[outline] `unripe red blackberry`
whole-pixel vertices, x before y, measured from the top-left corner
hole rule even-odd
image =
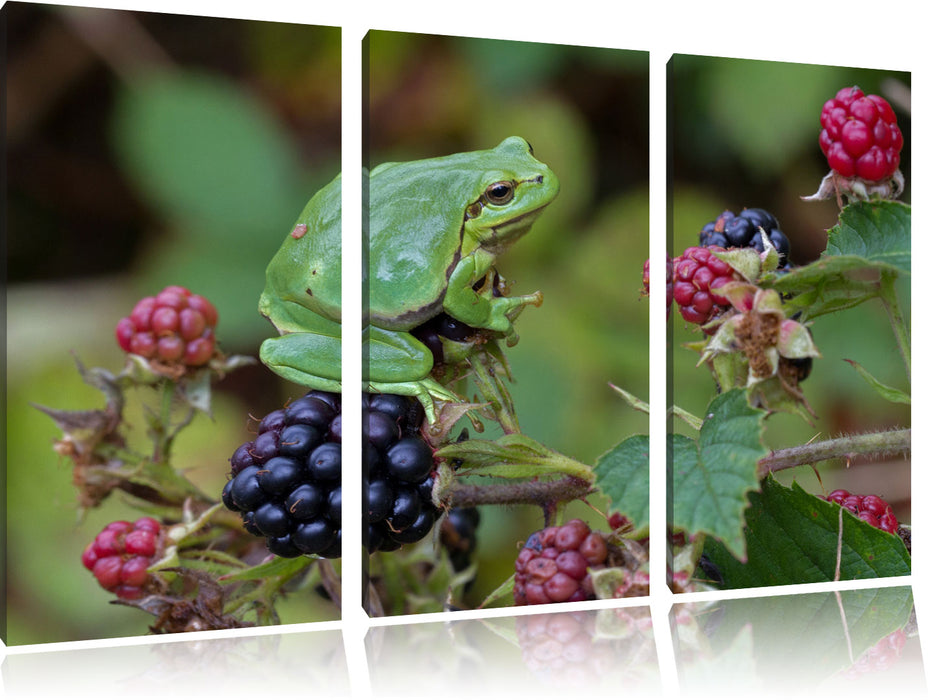
[[[170,285],[154,296],[148,296],[138,301],[130,315],[120,320],[115,329],[116,340],[124,351],[166,364],[196,367],[205,365],[215,353],[215,339],[214,330],[218,320],[217,311],[213,304],[204,297],[192,293],[185,287]]]
[[[579,519],[574,519],[561,526],[550,526],[531,535],[518,555],[515,564],[514,602],[518,605],[529,605],[559,602],[573,602],[594,599],[595,595],[588,568],[601,568],[605,566],[609,552],[607,544],[600,533],[592,531],[588,525]]]
[[[890,505],[876,495],[855,495],[844,489],[836,489],[823,498],[828,501],[836,503],[856,514],[859,518],[880,529],[893,534],[897,532],[899,524]]]
[[[666,317],[669,318],[671,308],[673,300],[673,260],[667,257],[666,262],[665,294],[666,296]],[[650,261],[648,258],[643,265],[643,273],[642,277],[643,287],[642,294],[649,297],[650,289]]]
[[[723,248],[716,246],[705,247],[695,246],[686,249],[682,255],[673,259],[673,297],[683,318],[689,323],[704,325],[731,307],[728,300],[716,292],[718,288],[732,281],[741,280],[740,275],[727,263],[716,257],[713,253],[723,252]]]
[[[92,572],[100,585],[120,598],[130,600],[142,597],[151,579],[147,570],[162,552],[162,525],[152,517],[143,517],[132,523],[125,521],[116,521],[108,524],[86,548],[82,555],[82,564]]]
[[[822,110],[820,120],[822,127],[819,139],[820,146],[832,170],[847,178],[856,177],[868,182],[877,182],[891,178],[899,168],[903,137],[897,124],[894,111],[886,100],[876,95],[866,95],[857,87],[847,87],[840,90],[833,99],[826,102]]]

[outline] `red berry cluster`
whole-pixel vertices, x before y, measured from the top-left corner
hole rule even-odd
[[[687,322],[702,325],[706,324],[721,312],[731,307],[726,298],[718,294],[715,290],[727,283],[741,278],[730,265],[715,256],[713,252],[723,252],[724,248],[717,246],[694,246],[686,249],[682,255],[673,259],[674,280],[673,285],[673,297],[678,306],[680,313]]]
[[[826,496],[825,500],[836,503],[852,511],[861,519],[878,528],[890,533],[896,533],[899,526],[898,521],[890,505],[876,495],[855,495],[844,489],[836,489]]]
[[[673,261],[667,257],[666,262],[666,285],[665,289],[666,299],[667,317],[668,319],[673,299]],[[644,262],[642,279],[643,285],[643,295],[649,296],[650,290],[650,285],[649,268],[650,260],[648,259]]]
[[[149,577],[148,570],[160,549],[161,523],[150,517],[143,517],[132,523],[125,521],[115,521],[106,526],[86,548],[82,555],[82,564],[93,573],[100,586],[123,599],[136,599],[141,597]]]
[[[819,139],[820,146],[831,168],[844,177],[856,177],[869,182],[877,182],[891,177],[899,167],[903,138],[892,107],[886,100],[876,95],[866,95],[857,87],[848,87],[840,90],[833,99],[827,101],[823,107],[820,119],[822,127]]]
[[[514,601],[518,605],[528,605],[561,602],[575,602],[594,598],[594,591],[588,569],[605,566],[608,556],[608,546],[600,533],[591,531],[590,527],[581,519],[574,519],[561,526],[550,526],[531,535],[520,552],[515,563]]]
[[[168,286],[157,295],[144,297],[137,303],[129,316],[119,320],[115,330],[117,342],[124,351],[166,363],[179,364],[196,367],[206,364],[213,355],[215,348],[214,330],[218,319],[217,310],[211,302],[181,286]]]

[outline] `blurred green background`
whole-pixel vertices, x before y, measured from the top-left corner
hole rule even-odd
[[[178,283],[213,300],[219,311],[218,339],[224,352],[252,355],[271,329],[256,311],[267,265],[309,197],[340,169],[340,33],[338,28],[9,3],[2,10],[7,40],[7,226],[6,525],[7,643],[22,644],[142,634],[153,619],[138,610],[107,604],[110,597],[81,565],[80,553],[108,521],[139,516],[116,495],[79,522],[69,462],[56,456],[51,445],[61,434],[30,402],[66,409],[100,408],[102,396],[81,383],[70,352],[85,364],[120,371],[124,356],[114,341],[113,328],[139,298]],[[248,439],[248,412],[258,417],[280,406],[292,391],[260,365],[228,375],[216,388],[213,420],[202,415],[181,435],[175,459],[207,493],[220,493],[234,448]],[[292,596],[279,607],[284,623],[335,618],[335,609],[314,596]],[[141,431],[142,414],[129,410],[128,419]]]
[[[791,260],[796,264],[810,263],[826,248],[827,230],[836,224],[839,209],[835,201],[805,202],[800,197],[813,194],[829,168],[818,144],[821,106],[843,87],[857,85],[867,94],[880,94],[893,105],[905,140],[900,166],[908,184],[900,200],[911,204],[912,181],[911,168],[910,73],[684,55],[675,55],[668,64],[668,142],[671,185],[669,251],[673,256],[698,243],[698,232],[727,208],[737,214],[744,207],[761,207],[774,214],[792,246]],[[910,407],[883,401],[843,359],[856,360],[884,383],[909,391],[903,366],[883,307],[874,300],[850,310],[818,318],[811,329],[821,354],[801,388],[818,416],[814,426],[786,413],[769,417],[764,441],[772,449],[835,437],[847,432],[910,426]],[[910,461],[897,459],[884,464],[854,460],[846,473],[839,463],[822,465],[822,487],[808,466],[778,474],[786,484],[794,478],[813,494],[843,487],[857,493],[878,493],[891,503],[902,523],[910,519]],[[670,357],[672,402],[701,417],[715,390],[710,373],[694,366],[699,356],[680,345],[703,336],[687,325],[674,307],[671,314]],[[910,322],[909,278],[901,286],[901,304]],[[681,421],[674,421],[674,431],[687,432]]]
[[[625,437],[648,431],[646,416],[631,410],[607,385],[611,382],[646,400],[648,396],[648,303],[640,297],[642,266],[648,254],[648,53],[621,50],[391,32],[371,31],[365,41],[365,66],[368,70],[365,151],[370,164],[439,156],[464,151],[492,148],[508,136],[519,135],[532,144],[536,157],[550,166],[560,181],[560,195],[540,216],[530,232],[497,262],[497,270],[513,284],[512,293],[544,292],[543,306],[527,308],[518,320],[519,343],[506,353],[515,377],[511,389],[522,431],[552,448],[590,464]],[[543,513],[533,506],[482,506],[478,540],[479,576],[464,602],[473,606],[512,574],[518,545],[543,524]],[[607,531],[607,522],[583,503],[571,505],[568,517],[579,516]],[[500,437],[496,425],[478,437]]]

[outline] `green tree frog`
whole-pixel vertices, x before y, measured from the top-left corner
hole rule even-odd
[[[441,313],[513,344],[518,336],[512,322],[524,306],[541,303],[541,293],[501,297],[493,266],[498,256],[523,235],[558,192],[558,180],[549,168],[533,157],[531,146],[522,138],[511,136],[494,148],[416,161],[385,163],[373,168],[366,183],[368,200],[366,265],[363,390],[415,396],[423,403],[430,423],[435,419],[434,401],[461,401],[458,396],[431,377],[433,353],[409,331]],[[283,378],[314,389],[340,391],[340,233],[341,175],[311,198],[291,232],[267,268],[266,283],[259,308],[281,334],[263,342],[260,359]]]

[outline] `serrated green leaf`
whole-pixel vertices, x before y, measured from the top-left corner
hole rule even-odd
[[[838,224],[830,230],[827,249],[818,260],[783,275],[771,274],[765,276],[761,283],[791,297],[785,304],[788,316],[801,312],[803,320],[850,308],[879,295],[878,282],[855,275],[858,271],[875,270],[910,274],[911,211],[909,206],[899,202],[858,202],[843,208]]]
[[[876,282],[853,277],[853,273],[872,267],[866,259],[855,256],[824,256],[813,262],[783,275],[770,274],[764,277],[761,284],[768,285],[782,294],[793,296],[784,305],[788,317],[798,312],[802,314],[803,319],[817,317],[825,314],[850,308],[878,295]]]
[[[636,530],[641,530],[649,524],[649,436],[637,435],[625,440],[598,458],[595,469],[597,487],[610,498],[609,512],[620,512],[628,518]]]
[[[757,463],[768,452],[760,443],[764,412],[749,406],[744,390],[734,389],[716,397],[709,405],[701,428],[698,442],[681,435],[668,435],[670,479],[672,486],[672,527],[692,533],[706,532],[722,541],[728,548],[742,556],[744,552],[743,524],[748,492],[758,488]]]
[[[846,359],[845,361],[852,365],[863,379],[884,399],[896,403],[911,404],[911,397],[905,392],[882,383],[860,364],[854,361]]]
[[[909,206],[900,202],[878,202],[859,202],[848,205],[842,210],[838,224],[829,231],[829,237],[825,256],[852,256],[864,259],[876,267],[890,267],[909,274],[911,267],[910,254],[911,210]]]
[[[718,542],[706,540],[705,553],[718,568],[727,588],[767,586],[836,580],[839,539],[839,515],[842,511],[841,561],[838,575],[839,581],[905,575],[910,575],[910,557],[901,539],[872,526],[837,505],[808,493],[796,484],[788,489],[769,477],[763,481],[762,491],[750,495],[751,505],[745,513],[745,537],[748,557],[746,562],[739,561]]]

